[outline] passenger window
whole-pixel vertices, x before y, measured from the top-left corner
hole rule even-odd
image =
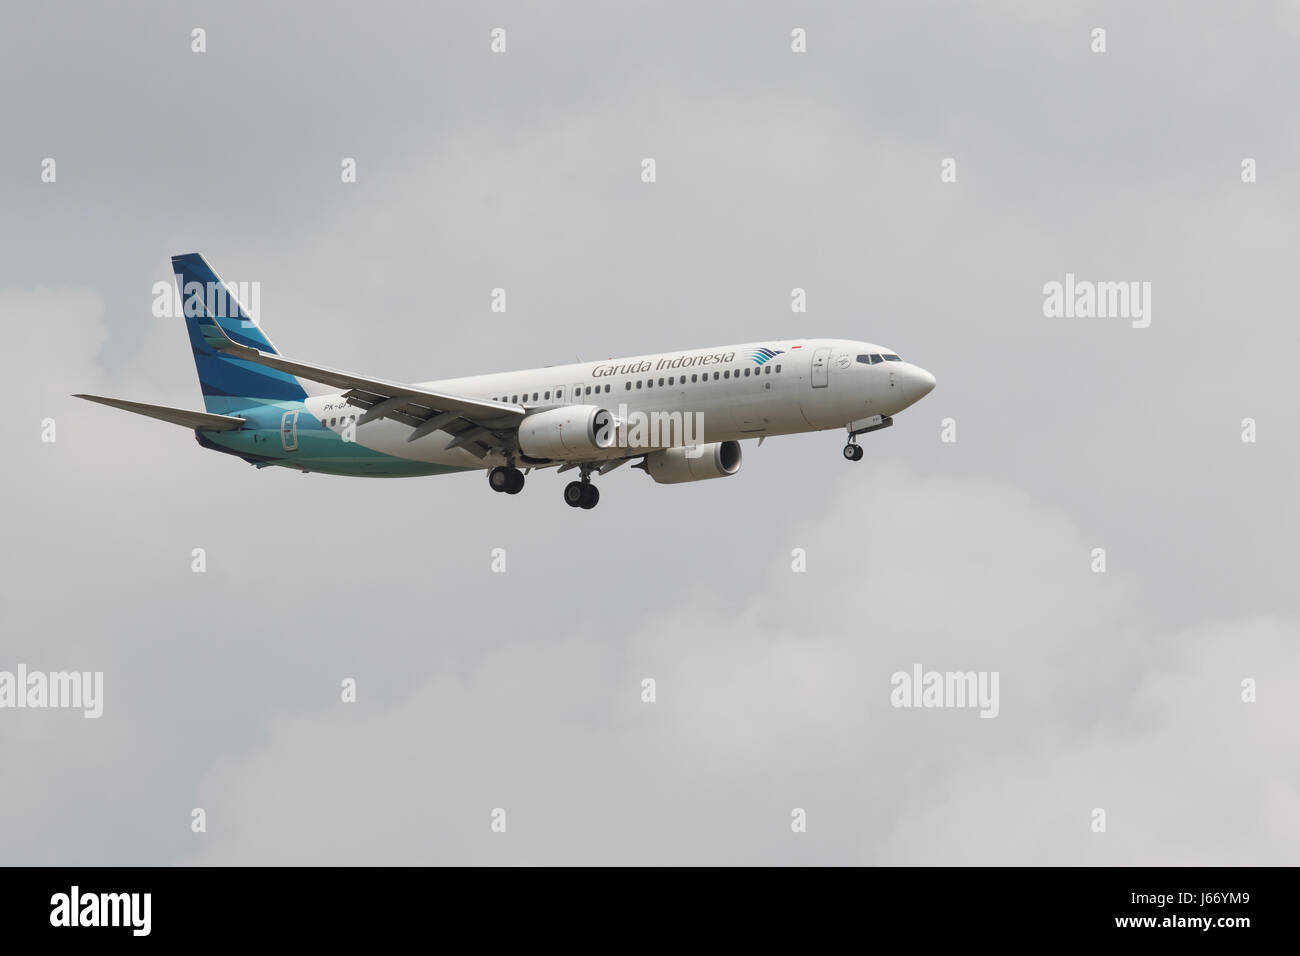
[[[544,399],[549,400],[551,396],[551,394],[549,390],[548,390],[544,392]]]
[[[632,386],[632,384],[630,380],[629,381],[625,383],[625,389],[627,390],[631,390]]]
[[[778,364],[775,369],[776,373],[780,373],[782,369],[782,365]]]
[[[658,385],[661,387],[665,386],[664,385],[664,380],[661,376],[658,381]]]
[[[653,379],[649,379],[648,381],[647,379],[647,388],[653,388],[654,386],[654,381]]]
[[[697,381],[697,377],[699,377],[695,374],[692,374],[691,379],[691,383],[696,383]]]
[[[729,379],[731,375],[731,374],[730,370],[726,370],[723,374],[724,379]]]
[[[642,380],[638,380],[636,384],[636,388],[640,390],[643,386]]]
[[[764,373],[767,374],[771,374],[772,369],[771,366],[764,366]]]
[[[744,373],[745,377],[749,377],[751,373],[751,372],[750,368],[746,367]]]
[[[668,382],[669,386],[672,386],[674,383],[674,377],[669,377]]]
[[[718,381],[720,377],[720,373],[715,371],[713,374],[713,377],[714,381]]]
[[[532,396],[532,400],[535,401],[539,400],[538,399],[538,393],[534,392]]]

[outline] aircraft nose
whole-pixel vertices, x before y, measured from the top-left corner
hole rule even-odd
[[[930,393],[936,385],[936,379],[931,373],[917,366],[911,366],[906,377],[905,394],[911,403],[915,403]]]

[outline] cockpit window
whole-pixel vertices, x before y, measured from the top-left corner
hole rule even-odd
[[[857,362],[864,364],[877,364],[881,362],[882,358],[880,354],[861,354],[857,356]]]
[[[897,362],[902,361],[898,355],[890,354],[885,354],[882,356],[885,361]]]

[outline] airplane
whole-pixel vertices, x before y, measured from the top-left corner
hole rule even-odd
[[[658,483],[668,484],[732,476],[741,468],[741,440],[832,429],[847,430],[844,458],[858,462],[864,455],[857,437],[893,425],[893,417],[925,396],[936,386],[934,376],[881,345],[834,339],[797,339],[687,350],[411,384],[377,379],[283,357],[199,253],[171,257],[206,411],[196,411],[83,394],[73,396],[193,429],[200,446],[238,457],[258,467],[279,466],[307,472],[370,477],[423,476],[485,469],[492,490],[517,495],[532,469],[577,470],[578,478],[565,486],[563,496],[568,506],[590,510],[600,499],[592,478],[634,461]]]

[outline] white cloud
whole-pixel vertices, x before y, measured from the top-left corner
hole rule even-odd
[[[793,574],[783,553],[741,611],[722,611],[701,591],[678,606],[631,607],[622,620],[575,615],[571,636],[560,645],[532,642],[526,631],[456,679],[441,673],[391,709],[359,702],[276,723],[266,744],[212,767],[199,788],[213,824],[195,858],[202,862],[738,862],[763,860],[919,863],[1237,862],[1288,859],[1300,845],[1293,808],[1300,790],[1300,760],[1285,741],[1300,712],[1294,691],[1300,654],[1278,620],[1226,622],[1179,634],[1157,634],[1146,627],[1135,580],[1090,572],[1087,541],[1062,513],[997,483],[919,478],[893,465],[843,480],[822,511],[790,540],[808,550],[808,573]],[[890,674],[915,662],[937,669],[1001,671],[1001,715],[985,721],[972,712],[895,710],[888,705]],[[1252,675],[1262,680],[1259,704],[1240,703],[1238,681]],[[809,834],[791,835],[788,814],[796,805],[809,811]],[[489,833],[489,812],[500,805],[510,814],[507,836]],[[658,703],[639,703],[640,680],[649,675],[658,683]],[[1107,834],[1088,831],[1094,805],[1109,813]]]

